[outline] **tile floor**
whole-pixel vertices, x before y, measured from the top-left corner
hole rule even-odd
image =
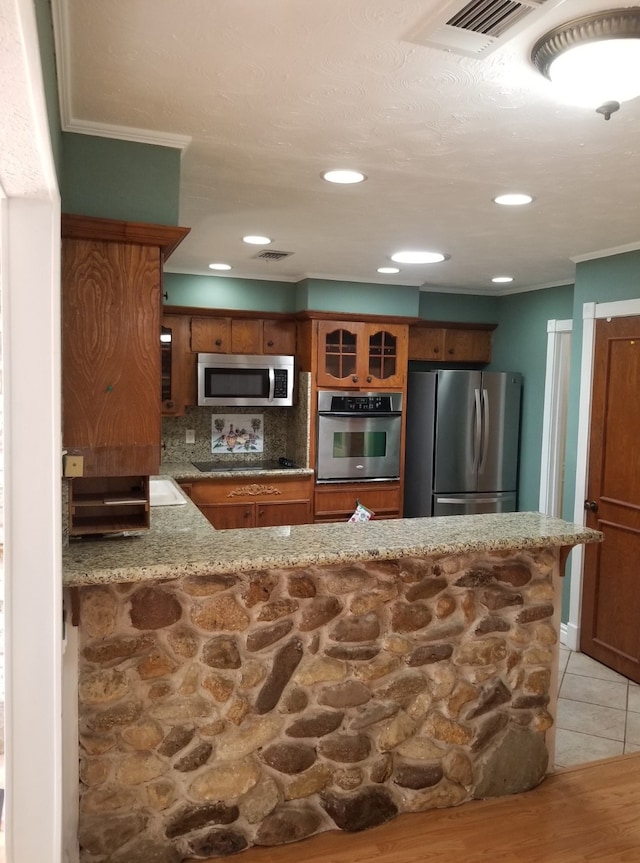
[[[556,767],[566,767],[613,756],[640,751],[640,687],[614,671],[585,655],[560,646],[559,691],[556,728],[556,748],[555,761]]]

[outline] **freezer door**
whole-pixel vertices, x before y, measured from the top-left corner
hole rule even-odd
[[[484,372],[481,378],[482,433],[478,471],[477,492],[505,491],[516,489],[517,481],[518,451],[522,379],[519,373]]]
[[[442,370],[437,373],[437,398],[434,471],[434,492],[475,492],[477,488],[477,470],[480,454],[479,448],[481,427],[481,373],[476,371]]]
[[[516,508],[516,491],[492,494],[448,495],[434,494],[433,512],[434,516],[442,516],[514,512]]]

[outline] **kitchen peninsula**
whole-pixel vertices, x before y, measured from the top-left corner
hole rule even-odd
[[[278,845],[332,829],[354,831],[376,826],[403,812],[415,812],[526,790],[543,780],[553,743],[559,613],[559,574],[567,551],[576,544],[600,541],[598,532],[535,513],[524,513],[215,531],[190,501],[183,506],[152,508],[150,531],[136,536],[73,542],[64,551],[64,577],[79,628],[80,847],[82,861],[183,863],[218,858],[255,845]]]

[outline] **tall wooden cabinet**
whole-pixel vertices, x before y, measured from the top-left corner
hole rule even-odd
[[[71,497],[80,501],[87,478],[144,477],[158,472],[160,463],[161,421],[159,394],[161,376],[160,331],[162,263],[189,231],[185,228],[64,215],[62,219],[62,359],[63,446],[69,454],[82,457],[82,466]],[[95,528],[100,529],[100,484],[93,480],[86,492],[91,495]],[[113,498],[113,482],[106,482],[103,500],[105,531],[108,527]],[[145,484],[135,481],[132,486],[138,503]]]

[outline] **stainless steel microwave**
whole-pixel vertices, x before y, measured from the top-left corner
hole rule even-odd
[[[243,355],[199,353],[197,365],[198,406],[225,406],[274,407],[291,406],[293,402],[294,370],[294,356]]]

